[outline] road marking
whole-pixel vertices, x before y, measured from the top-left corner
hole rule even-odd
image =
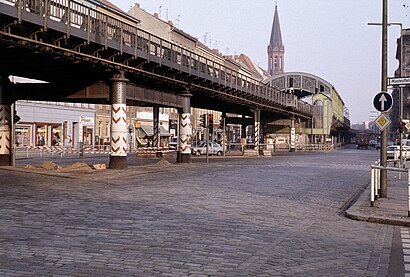
[[[404,257],[405,273],[405,277],[410,277],[410,235],[409,230],[405,228],[401,228],[401,236],[403,251]]]

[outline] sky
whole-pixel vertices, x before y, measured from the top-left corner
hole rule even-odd
[[[224,54],[245,54],[263,68],[267,69],[267,46],[269,42],[275,6],[277,2],[283,42],[285,46],[285,72],[305,72],[319,76],[333,85],[339,93],[349,111],[351,123],[369,121],[370,113],[375,110],[373,106],[373,98],[381,89],[381,26],[368,26],[368,22],[381,23],[382,13],[382,0],[235,0],[112,0],[110,1],[127,12],[136,2],[149,13],[158,13],[163,20],[171,20],[178,27],[213,48],[217,48]],[[403,28],[410,28],[410,0],[390,0],[388,4],[388,22],[402,23]],[[392,77],[399,64],[395,58],[396,40],[400,35],[400,26],[390,26],[388,30],[388,76]]]

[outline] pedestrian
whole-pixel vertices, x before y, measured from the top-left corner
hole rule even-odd
[[[23,138],[23,145],[26,146],[28,145],[28,138],[26,134],[25,134]]]

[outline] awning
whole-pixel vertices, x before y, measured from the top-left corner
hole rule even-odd
[[[140,129],[144,132],[147,137],[152,137],[154,132],[153,131],[153,126],[151,126],[145,125],[147,126],[142,125]],[[160,126],[160,136],[163,137],[169,137],[170,135],[170,133],[162,126]]]

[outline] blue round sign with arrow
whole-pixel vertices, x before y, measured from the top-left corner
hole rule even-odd
[[[393,102],[392,96],[389,93],[385,92],[379,92],[375,97],[373,101],[373,104],[377,111],[381,112],[385,112],[389,110],[392,106]]]

